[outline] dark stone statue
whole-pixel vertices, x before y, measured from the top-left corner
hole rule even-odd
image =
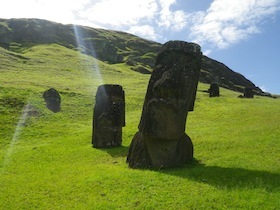
[[[127,162],[131,168],[164,168],[182,165],[193,160],[193,145],[189,136],[185,134],[186,120],[188,112],[193,110],[200,70],[201,65],[202,55],[199,44],[189,43],[181,41],[170,41],[163,45],[158,55],[154,69],[149,82],[145,99],[141,118],[139,126],[139,130],[135,135],[130,146],[127,158]]]
[[[249,87],[246,87],[244,90],[244,98],[254,98],[254,96],[253,89]]]
[[[96,100],[94,109],[93,124],[93,128],[92,141],[93,147],[98,148],[104,148],[120,146],[122,142],[122,129],[125,125],[125,98],[123,88],[119,85],[115,85],[108,84],[99,86],[96,95]]]
[[[216,83],[212,83],[210,86],[209,91],[208,89],[209,95],[209,97],[219,97],[220,95],[219,89],[219,85]]]
[[[61,98],[59,92],[53,88],[49,88],[51,89],[47,90],[43,93],[43,97],[46,103],[47,108],[53,112],[59,112],[61,109]]]

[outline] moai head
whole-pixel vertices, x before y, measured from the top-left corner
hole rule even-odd
[[[127,161],[130,167],[135,168],[159,168],[179,166],[193,160],[193,146],[190,137],[185,132],[186,119],[188,111],[193,110],[197,87],[200,71],[202,56],[199,45],[193,43],[189,43],[181,41],[170,41],[163,45],[158,55],[154,69],[150,79],[143,107],[142,115],[139,126],[139,131],[134,136],[130,146]]]
[[[139,130],[143,132],[143,134],[159,138],[175,139],[183,135],[185,130],[187,112],[193,109],[200,71],[201,59],[202,56],[199,45],[192,43],[188,43],[181,41],[170,41],[163,45],[157,57],[156,64],[149,83],[144,104]]]
[[[108,147],[119,146],[122,141],[122,127],[125,126],[125,110],[124,91],[120,85],[115,85],[107,84],[99,86],[96,95],[96,101],[94,109],[93,126],[93,137],[92,142],[94,147]]]
[[[220,96],[219,89],[219,85],[216,83],[212,83],[210,86],[210,87],[208,91],[209,93],[209,97],[219,97]]]
[[[53,88],[49,88],[51,89],[47,90],[43,93],[43,97],[46,102],[46,105],[48,109],[54,112],[59,112],[61,109],[60,105],[61,103],[61,98],[58,91]]]
[[[244,98],[253,98],[254,96],[253,89],[249,87],[246,87],[244,90]]]

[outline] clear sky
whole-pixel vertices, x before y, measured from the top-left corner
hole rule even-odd
[[[79,24],[93,27],[125,31],[156,42],[163,43],[170,40],[182,40],[190,42],[195,42],[201,45],[203,53],[208,56],[225,64],[233,70],[240,73],[249,79],[257,86],[270,93],[280,94],[280,0],[1,0],[0,14],[0,18],[40,18],[67,24]]]

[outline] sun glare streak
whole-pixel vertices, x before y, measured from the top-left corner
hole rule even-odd
[[[18,122],[13,135],[12,139],[11,139],[9,148],[8,148],[4,157],[4,159],[2,163],[2,170],[0,171],[4,172],[5,167],[8,165],[11,160],[12,155],[14,151],[16,144],[17,143],[19,142],[21,133],[25,123],[28,116],[28,111],[30,104],[28,103],[29,104],[25,105],[22,111],[22,114]]]
[[[92,41],[85,41],[85,37],[86,38],[82,31],[82,28],[79,26],[75,25],[73,26],[76,42],[77,46],[83,50],[86,54],[90,55],[95,58],[96,58],[95,50],[93,45]],[[103,80],[98,63],[94,59],[94,66],[92,66],[91,73],[91,75],[95,76],[100,84],[103,84]]]

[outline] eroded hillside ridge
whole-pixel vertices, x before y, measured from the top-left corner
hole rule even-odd
[[[0,19],[0,47],[12,50],[12,45],[14,42],[24,44],[34,44],[57,43],[71,49],[79,50],[83,53],[91,55],[100,60],[111,64],[120,63],[125,63],[130,66],[132,70],[147,74],[151,73],[154,66],[157,53],[162,44],[147,40],[128,33],[123,32],[72,25],[65,25],[45,20],[35,19]],[[251,81],[247,79],[242,75],[232,70],[225,65],[208,57],[203,56],[201,73],[199,81],[210,84],[216,82],[222,87],[236,91],[243,92],[244,87],[250,87],[254,89],[255,94],[269,96],[271,94],[263,92],[260,88],[255,86]]]

